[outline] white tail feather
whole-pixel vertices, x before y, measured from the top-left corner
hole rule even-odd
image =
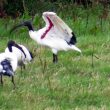
[[[74,45],[73,45],[70,47],[76,51],[80,52],[81,54],[81,50],[77,47]]]

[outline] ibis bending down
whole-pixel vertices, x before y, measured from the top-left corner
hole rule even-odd
[[[17,68],[17,59],[16,55],[12,53],[7,53],[9,54],[5,53],[0,53],[0,73],[1,79],[1,83],[3,86],[3,81],[2,76],[5,75],[11,77],[12,77],[12,82],[14,85],[15,88],[14,78],[14,74]]]
[[[30,37],[34,40],[39,44],[46,46],[52,49],[53,55],[53,61],[55,64],[58,60],[57,56],[57,52],[61,50],[67,51],[68,50],[74,50],[80,52],[82,51],[74,45],[77,43],[76,38],[74,34],[70,28],[69,28],[67,24],[65,24],[63,20],[57,16],[57,14],[53,12],[44,12],[43,14],[43,18],[46,24],[44,28],[40,29],[37,31],[34,30],[31,23],[32,22],[26,21],[14,27],[11,31],[12,31],[19,27],[24,26],[28,27],[29,31],[29,33]]]
[[[6,47],[5,52],[6,53],[8,54],[9,53],[14,53],[16,55],[18,62],[18,66],[24,66],[25,69],[25,64],[29,63],[33,58],[33,56],[31,52],[23,45],[17,44],[15,41],[11,40],[10,40],[7,45],[7,49]]]

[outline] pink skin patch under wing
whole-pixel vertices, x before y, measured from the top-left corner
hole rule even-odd
[[[47,30],[45,31],[41,37],[41,39],[43,39],[53,26],[54,26],[52,22],[49,18],[48,16],[47,18],[49,22],[49,26]]]

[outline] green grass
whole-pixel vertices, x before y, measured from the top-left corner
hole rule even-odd
[[[6,46],[7,41],[10,39],[16,40],[18,42],[25,45],[34,53],[35,57],[32,63],[28,64],[25,70],[21,73],[20,69],[17,70],[15,76],[15,82],[17,87],[18,88],[14,89],[9,77],[4,77],[4,87],[0,86],[0,110],[109,110],[110,108],[110,51],[110,40],[109,33],[110,35],[109,28],[110,26],[108,20],[103,21],[103,28],[101,28],[100,23],[98,19],[89,18],[89,22],[86,28],[86,19],[79,17],[75,22],[70,18],[65,18],[65,20],[69,25],[76,33],[78,42],[77,45],[82,51],[82,56],[78,53],[73,51],[63,52],[59,52],[58,56],[60,61],[56,64],[52,64],[52,54],[50,49],[37,45],[34,41],[30,39],[27,30],[21,29],[9,35],[9,31],[12,26],[20,21],[19,19],[15,21],[13,20],[6,20],[0,19],[0,52],[3,52]],[[40,28],[36,26],[35,28]],[[43,23],[40,24],[43,25]]]

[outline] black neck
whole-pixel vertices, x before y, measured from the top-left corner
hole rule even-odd
[[[31,57],[33,60],[34,57],[32,53],[32,52],[29,51]]]
[[[10,44],[8,44],[8,48],[11,53],[12,51],[12,45]]]
[[[21,48],[18,44],[13,45],[20,50],[21,51],[22,51],[26,59],[26,55],[23,49],[22,50],[22,46]]]

